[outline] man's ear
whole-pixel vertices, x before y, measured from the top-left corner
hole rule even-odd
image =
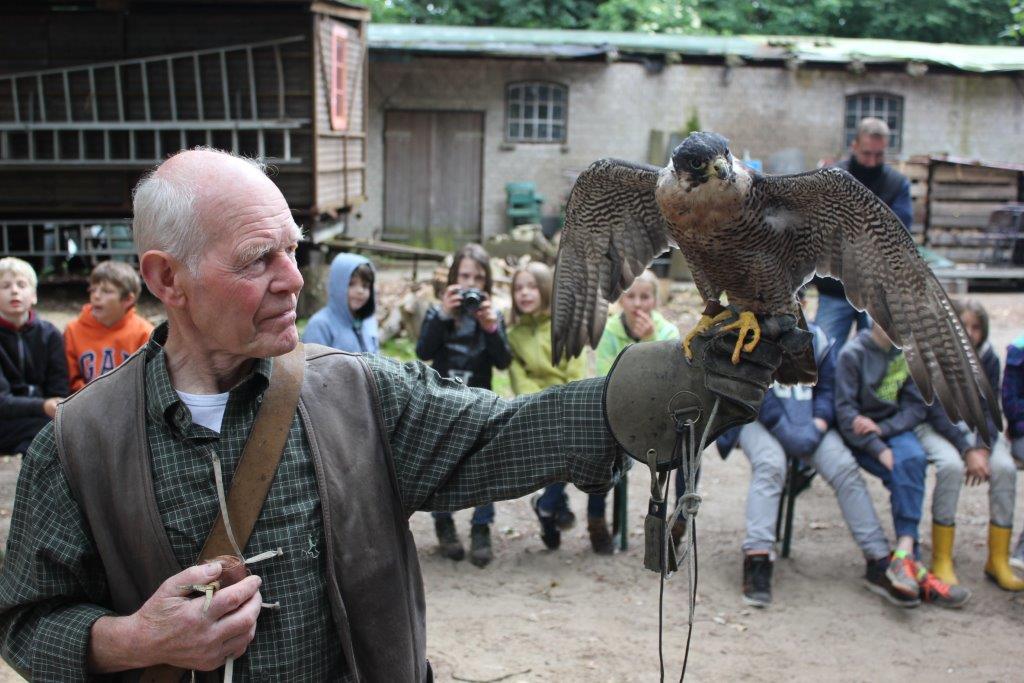
[[[180,277],[184,270],[184,265],[168,253],[157,250],[151,250],[143,254],[140,260],[140,273],[150,291],[165,305],[172,308],[180,308],[184,306],[186,301],[185,293],[181,286]]]

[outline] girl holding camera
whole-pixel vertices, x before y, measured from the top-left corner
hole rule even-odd
[[[444,377],[456,379],[471,387],[492,389],[492,370],[508,368],[512,357],[502,315],[491,305],[492,277],[489,255],[480,245],[471,243],[464,246],[455,253],[440,304],[432,307],[425,317],[416,349],[417,358],[431,362],[433,368]],[[490,537],[490,527],[494,518],[494,504],[487,504],[474,509],[472,521],[470,560],[476,566],[485,567],[493,558]],[[465,552],[456,532],[451,513],[434,512],[435,528],[443,556],[456,561],[463,559]]]
[[[511,316],[511,327],[508,335],[513,355],[510,370],[510,378],[513,391],[516,395],[534,393],[550,387],[584,378],[586,373],[585,361],[582,356],[562,360],[557,366],[551,363],[551,327],[550,304],[552,293],[552,270],[541,262],[532,262],[516,270],[512,282],[513,302]],[[549,486],[531,501],[541,525],[542,540],[548,549],[558,549],[562,531],[575,525],[575,516],[570,510],[564,481]]]

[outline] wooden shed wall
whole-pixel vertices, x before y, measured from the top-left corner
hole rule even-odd
[[[343,207],[356,205],[363,200],[366,190],[366,107],[365,88],[367,80],[367,54],[365,24],[360,27],[326,16],[318,16],[315,20],[318,42],[313,51],[321,57],[314,74],[316,99],[316,192],[317,208],[322,212],[335,212]],[[332,131],[328,98],[331,84],[330,75],[332,35],[336,27],[346,32],[348,113],[348,128],[343,131]]]
[[[134,8],[128,14],[94,11],[56,12],[5,12],[0,21],[0,75],[28,71],[129,59],[264,41],[302,35],[306,40],[281,46],[286,84],[285,108],[287,117],[312,119],[310,11],[303,6],[236,10],[221,8]],[[99,166],[81,169],[55,162],[44,168],[25,167],[0,170],[0,215],[129,215],[131,189],[146,168]],[[303,163],[279,167],[272,176],[293,208],[302,213],[313,205],[313,147],[311,124],[291,133],[292,156],[301,158]],[[259,117],[276,116],[276,110],[264,111],[262,85],[276,83],[276,72],[271,60],[255,60]],[[112,88],[97,80],[98,109],[117,107]],[[207,118],[224,117],[223,97],[204,97]],[[154,94],[153,119],[166,118],[167,112],[159,110],[159,88],[167,89],[166,80],[151,77]],[[247,97],[234,97],[232,118],[253,116]],[[178,113],[181,118],[194,117],[195,109],[181,93],[194,86],[182,82],[178,98],[185,103]],[[230,146],[223,136],[213,138],[213,146]],[[180,148],[173,133],[165,150]],[[187,140],[187,147],[206,142],[200,138]],[[126,92],[139,85],[128,80],[124,84]],[[213,73],[203,75],[204,82],[215,82]],[[245,66],[228,64],[229,72]],[[276,84],[270,99],[276,103]],[[268,154],[274,153],[268,142]]]

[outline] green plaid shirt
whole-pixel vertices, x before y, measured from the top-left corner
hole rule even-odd
[[[569,480],[586,490],[605,491],[625,463],[605,427],[602,405],[603,379],[587,380],[510,401],[441,377],[421,363],[401,364],[381,357],[366,356],[380,394],[385,435],[392,448],[402,501],[407,510],[456,510],[487,501],[518,497],[554,481]],[[109,613],[109,588],[86,523],[71,494],[56,452],[52,426],[46,427],[36,439],[23,461],[4,566],[0,572],[0,648],[7,662],[34,680],[87,680],[86,659],[91,624]],[[343,660],[326,597],[322,521],[314,471],[303,424],[296,413],[275,480],[245,551],[247,556],[282,546],[286,554],[254,567],[264,580],[261,589],[265,602],[280,602],[282,609],[261,614],[253,643],[235,666],[236,680],[346,680]],[[217,450],[228,486],[268,382],[272,361],[258,360],[249,376],[231,391],[219,435],[195,423],[170,383],[162,347],[152,340],[146,349],[146,413],[155,494],[161,517],[176,557],[182,566],[193,564],[218,511],[209,451]]]

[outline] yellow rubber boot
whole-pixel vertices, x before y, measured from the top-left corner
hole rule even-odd
[[[933,523],[932,532],[932,542],[933,546],[931,572],[942,581],[950,585],[958,585],[958,580],[954,570],[953,561],[953,549],[955,533],[955,527],[937,524]]]
[[[990,524],[988,538],[988,559],[985,566],[985,574],[1001,588],[1008,591],[1024,591],[1024,581],[1015,575],[1008,563],[1012,529]]]

